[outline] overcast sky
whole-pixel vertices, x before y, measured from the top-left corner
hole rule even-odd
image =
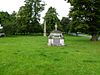
[[[58,14],[60,15],[58,16],[60,19],[65,16],[66,17],[67,16],[69,12],[70,4],[67,3],[63,0],[44,0],[42,1],[46,1],[44,2],[48,5],[45,6],[45,10],[40,14],[42,14],[41,18],[44,17],[45,14],[50,6],[55,7]],[[17,12],[22,5],[24,5],[24,0],[0,0],[0,11],[6,11],[10,13],[13,13],[11,12],[15,11]]]

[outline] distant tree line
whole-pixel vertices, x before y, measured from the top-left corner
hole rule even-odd
[[[42,33],[43,31],[42,27],[39,22],[40,20],[40,11],[41,13],[44,9],[45,4],[40,0],[25,0],[25,5],[20,7],[19,11],[17,12],[18,13],[14,12],[11,14],[10,14],[7,12],[5,12],[1,11],[0,14],[0,24],[3,25],[4,28],[3,29],[4,33],[7,35],[22,34],[38,33]]]
[[[25,5],[20,7],[19,11],[17,12],[14,11],[12,14],[10,14],[7,12],[5,12],[1,11],[0,14],[0,23],[4,28],[3,27],[3,32],[7,35],[12,35],[21,34],[25,35],[26,34],[43,33],[43,28],[44,24],[43,26],[44,22],[43,24],[40,24],[40,15],[41,17],[40,12],[42,12],[44,10],[45,4],[45,3],[40,0],[25,0]],[[46,21],[46,28],[47,28],[46,30],[48,34],[53,30],[54,30],[55,24],[59,25],[58,26],[58,30],[60,30],[64,32],[65,33],[69,32],[68,31],[67,28],[68,30],[67,26],[69,22],[69,18],[63,17],[61,21],[58,17],[58,13],[57,13],[55,8],[51,7],[50,7],[44,17],[44,21]]]
[[[71,4],[70,12],[69,13],[69,17],[62,17],[61,21],[58,17],[60,15],[57,13],[55,8],[51,7],[49,8],[44,17],[44,22],[46,22],[46,30],[48,34],[53,30],[54,30],[54,25],[57,24],[58,26],[58,30],[60,30],[64,33],[66,34],[70,32],[72,33],[72,32],[76,33],[78,32],[90,34],[92,36],[91,40],[96,41],[97,41],[100,33],[100,1],[98,0],[67,0],[67,2]],[[45,4],[42,0],[25,0],[25,5],[20,7],[19,11],[18,12],[14,12],[11,14],[10,14],[7,12],[5,12],[1,11],[0,14],[0,24],[4,26],[3,30],[6,35],[25,34],[38,33],[43,33],[43,26],[45,25],[41,24],[40,23],[40,15],[41,17],[40,12],[42,12],[44,10]]]

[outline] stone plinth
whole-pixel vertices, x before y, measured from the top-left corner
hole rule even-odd
[[[55,30],[53,31],[52,31],[48,37],[48,45],[51,46],[64,46],[64,39],[61,31]]]

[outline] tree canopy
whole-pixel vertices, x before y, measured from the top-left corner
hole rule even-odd
[[[70,12],[69,16],[70,16],[72,20],[71,19],[72,29],[74,28],[75,31],[78,31],[88,33],[91,35],[92,35],[91,41],[92,40],[98,40],[98,34],[100,30],[100,1],[98,0],[68,0],[68,1],[71,5],[72,6]]]
[[[45,4],[40,0],[25,0],[25,5],[21,7],[20,8],[19,13],[18,11],[17,17],[19,25],[19,30],[20,28],[19,32],[30,33],[36,33],[41,31],[41,27],[39,22],[40,20],[40,12],[44,10],[44,8]]]
[[[58,17],[58,13],[57,13],[55,8],[51,7],[50,7],[47,12],[44,18],[44,19],[46,22],[47,33],[49,33],[53,30],[54,30],[56,22],[57,23],[59,31],[60,30],[62,29],[59,18]]]
[[[16,23],[16,16],[15,18],[16,12],[14,12],[11,14],[10,14],[7,12],[5,12],[1,11],[0,14],[0,23],[3,27],[3,31],[6,35],[11,34],[9,35],[14,34],[15,34],[17,30]]]
[[[70,19],[67,17],[63,17],[62,16],[61,23],[63,30],[64,33],[68,33],[70,29]]]

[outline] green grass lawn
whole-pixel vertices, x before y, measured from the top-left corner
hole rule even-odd
[[[60,47],[53,47],[47,46],[47,37],[37,36],[18,36],[16,37],[8,37],[0,38],[0,75],[100,75],[100,41],[96,42],[89,41],[89,39],[84,37],[66,36],[65,38],[65,42],[66,46]]]

